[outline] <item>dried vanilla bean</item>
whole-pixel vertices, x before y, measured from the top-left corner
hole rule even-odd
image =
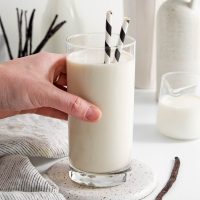
[[[39,44],[33,52],[32,51],[33,30],[33,25],[35,13],[36,10],[34,8],[33,10],[30,17],[29,21],[28,23],[27,15],[27,11],[20,10],[17,8],[16,7],[17,15],[18,33],[19,37],[18,50],[18,58],[25,56],[34,54],[40,52],[45,45],[52,36],[67,22],[65,21],[63,21],[55,25],[58,15],[55,16],[49,28],[41,42]],[[13,58],[9,43],[4,27],[1,17],[0,20],[0,26],[2,30],[6,45],[10,59],[14,59]],[[23,42],[23,34],[22,30],[23,26],[23,22],[24,24],[25,30],[25,34],[24,45]],[[23,21],[24,18],[24,22]]]
[[[25,10],[24,14],[25,24],[25,28],[26,34],[27,36],[28,25],[27,14],[27,10]]]
[[[9,43],[6,32],[5,31],[3,23],[1,17],[0,18],[0,27],[1,27],[4,38],[6,45],[8,53],[10,59],[12,60],[13,58]]]
[[[23,51],[23,56],[30,55],[32,54],[32,40],[33,28],[33,24],[35,13],[36,10],[34,8],[33,10],[30,17],[29,24],[30,25],[27,25],[26,33],[26,37]],[[27,21],[27,17],[25,14],[25,21],[27,22],[24,22],[28,24]]]
[[[48,30],[47,31],[46,35],[51,31],[58,17],[58,15],[56,14]]]
[[[17,8],[16,7],[17,12],[17,16],[18,26],[19,42],[18,51],[18,57],[22,57],[22,26],[23,14],[23,10],[20,11],[20,12],[19,14],[19,9]]]
[[[65,21],[63,21],[61,22],[53,28],[54,25],[58,16],[59,15],[56,15],[45,36],[43,39],[34,51],[33,54],[40,52],[45,45],[52,36],[67,22]]]
[[[28,33],[28,26],[27,13],[27,9],[24,13],[25,25],[25,42],[22,54],[23,56],[27,56],[28,54],[28,47],[27,43]]]
[[[175,161],[174,166],[169,179],[166,185],[165,186],[157,196],[155,200],[162,200],[163,196],[167,193],[172,186],[174,182],[175,182],[178,175],[179,170],[180,166],[180,159],[177,157],[175,157]]]
[[[33,23],[36,9],[35,11],[35,8],[32,12],[30,20],[29,27],[30,31],[29,29],[29,36],[28,34],[29,40],[29,55],[33,54],[32,53],[32,43],[33,29]]]

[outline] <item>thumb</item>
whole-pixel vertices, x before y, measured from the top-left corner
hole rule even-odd
[[[54,86],[50,86],[52,87],[47,88],[47,94],[45,98],[45,102],[49,105],[44,105],[55,109],[56,109],[73,116],[78,118],[82,120],[89,121],[93,122],[99,120],[101,116],[101,112],[99,108],[83,99],[77,96],[64,91],[59,89]]]

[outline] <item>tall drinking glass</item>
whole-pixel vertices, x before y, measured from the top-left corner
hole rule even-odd
[[[158,130],[163,134],[170,137],[177,139],[182,139],[184,140],[200,138],[200,79],[200,75],[192,73],[182,72],[173,72],[163,75],[162,77],[160,93],[158,110],[157,123]]]
[[[69,115],[69,156],[71,169],[69,175],[72,180],[80,184],[98,187],[105,187],[118,185],[126,181],[126,174],[129,169],[132,158],[133,130],[134,94],[135,49],[135,40],[127,36],[122,50],[119,62],[112,62],[109,64],[104,64],[105,47],[104,49],[105,37],[104,33],[96,34],[83,34],[71,36],[67,40],[67,72],[68,92],[77,95],[99,107],[102,112],[102,117],[99,122],[94,123],[82,121]],[[111,48],[112,52],[111,61],[113,60],[117,42],[119,35],[112,35],[112,43]]]

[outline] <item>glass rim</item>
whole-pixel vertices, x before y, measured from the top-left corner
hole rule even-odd
[[[77,38],[81,36],[96,35],[105,35],[105,33],[103,32],[95,32],[97,33],[93,32],[95,33],[89,33],[73,34],[71,35],[66,38],[66,44],[71,46],[72,47],[78,48],[93,49],[103,49],[106,47],[102,45],[102,47],[92,47],[84,45],[82,45],[72,44],[74,43],[69,41],[72,39]],[[136,42],[135,38],[132,37],[128,35],[126,35],[125,42],[127,39],[131,41],[127,44],[121,45],[120,46],[116,45],[115,46],[111,46],[111,49],[117,49],[115,48],[123,46],[122,47],[122,49],[127,48],[133,46],[135,46]],[[119,38],[120,34],[114,33],[111,35],[118,36]]]
[[[169,77],[170,77],[174,75],[186,75],[193,76],[200,79],[200,73],[199,75],[193,72],[178,71],[174,71],[176,72],[168,72],[162,75],[162,80],[166,80],[168,76]]]

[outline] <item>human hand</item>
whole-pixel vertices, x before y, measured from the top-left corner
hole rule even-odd
[[[68,114],[87,121],[97,121],[101,116],[101,111],[95,106],[81,98],[67,92],[66,91],[67,82],[66,77],[66,57],[63,55],[48,53],[41,53],[13,60],[0,65],[0,118],[11,116],[16,114],[33,113],[63,119],[67,119]]]

